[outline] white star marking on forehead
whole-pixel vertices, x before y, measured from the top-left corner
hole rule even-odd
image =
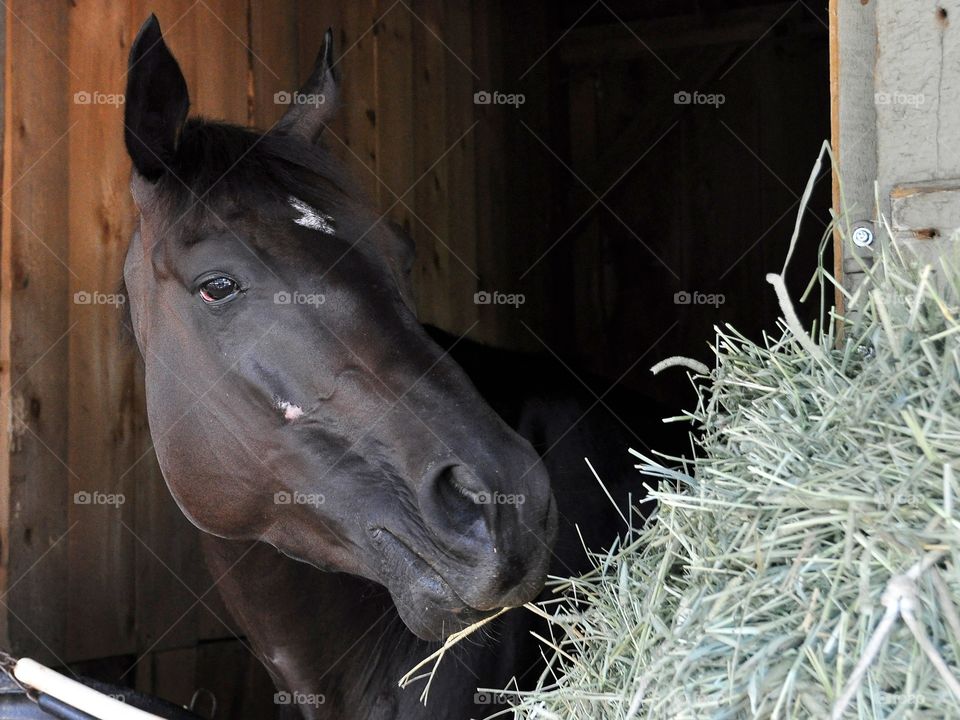
[[[335,235],[335,231],[332,216],[322,213],[303,201],[291,195],[288,200],[291,206],[303,215],[293,221],[299,225],[322,232],[329,235]]]

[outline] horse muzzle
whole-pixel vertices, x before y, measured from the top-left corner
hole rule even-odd
[[[372,527],[368,532],[381,558],[381,580],[388,588],[406,625],[422,639],[438,640],[505,607],[519,606],[534,599],[542,589],[550,564],[557,526],[557,512],[545,470],[538,463],[525,473],[524,479],[508,488],[481,482],[464,466],[448,464],[436,468],[420,493],[420,517],[413,522]]]

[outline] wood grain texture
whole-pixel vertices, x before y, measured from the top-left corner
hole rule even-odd
[[[68,498],[73,474],[68,466],[68,432],[67,411],[70,334],[70,291],[68,203],[68,140],[69,121],[68,20],[66,3],[11,2],[5,6],[7,38],[4,147],[2,292],[4,349],[3,358],[4,453],[8,464],[3,483],[9,510],[4,529],[4,546],[9,545],[4,602],[9,646],[51,662],[66,652],[67,596],[63,591],[68,573]]]
[[[287,107],[282,102],[282,93],[290,93],[300,86],[299,59],[298,0],[281,0],[273,3],[251,2],[249,8],[250,53],[249,58],[251,76],[248,123],[265,130],[273,126],[282,116]]]
[[[889,217],[892,192],[900,185],[960,178],[960,135],[956,118],[960,112],[960,74],[956,70],[960,61],[960,32],[955,21],[960,15],[960,3],[956,0],[923,0],[912,3],[878,3],[876,7],[876,35],[878,48],[875,74],[877,179],[879,187],[881,210]],[[936,259],[951,244],[947,238],[936,239],[923,232],[898,232],[905,246],[926,260]]]
[[[415,135],[411,131],[416,125],[417,114],[413,96],[414,72],[413,32],[416,20],[406,8],[392,0],[377,0],[376,12],[378,19],[376,30],[376,167],[376,173],[382,182],[378,185],[377,200],[382,211],[390,210],[389,217],[409,233],[413,231],[414,193],[408,193],[416,180],[415,165]]]
[[[877,57],[877,3],[849,3],[832,0],[830,17],[831,103],[831,141],[837,164],[833,176],[833,206],[837,215],[846,212],[850,221],[875,219],[877,211],[873,183],[878,178],[877,112],[874,70]],[[838,232],[834,237],[835,272],[849,290],[862,279],[844,272],[844,259],[859,254],[867,256],[849,245],[844,245]],[[843,294],[837,289],[836,298],[839,307],[843,307]]]
[[[68,612],[70,619],[66,653],[72,658],[93,658],[135,650],[135,539],[122,527],[135,525],[137,475],[126,472],[143,451],[147,436],[142,403],[138,401],[137,360],[133,346],[123,346],[120,340],[120,305],[112,302],[134,222],[134,208],[128,192],[129,164],[122,142],[123,104],[109,101],[111,95],[122,94],[129,26],[126,7],[102,1],[79,4],[69,12],[70,106],[69,169],[69,264],[72,270],[71,282],[68,414],[69,430],[68,464],[71,468],[70,498],[86,493],[90,504],[71,503],[68,518],[74,527],[69,538]]]
[[[447,51],[437,37],[443,32],[445,4],[439,0],[421,0],[410,5],[418,18],[413,27],[414,66],[415,72],[414,99],[417,121],[414,141],[415,149],[415,174],[418,181],[413,193],[418,218],[414,222],[414,237],[417,243],[417,257],[414,269],[414,284],[422,321],[446,328],[453,327],[454,311],[446,297],[444,277],[448,279],[452,256],[436,239],[449,237],[449,208],[445,201],[448,190],[448,166],[443,156],[447,149],[446,100]]]

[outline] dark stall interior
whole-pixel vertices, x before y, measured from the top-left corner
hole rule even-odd
[[[682,372],[668,373],[654,380],[646,370],[658,360],[678,353],[709,362],[713,325],[728,322],[752,338],[772,327],[780,310],[765,275],[782,267],[803,190],[821,144],[829,136],[829,94],[826,14],[799,3],[610,2],[593,5],[568,2],[548,18],[547,38],[560,38],[543,58],[529,47],[534,68],[517,86],[526,90],[532,73],[543,65],[547,96],[539,114],[523,106],[512,120],[520,151],[513,156],[514,172],[536,173],[512,184],[518,216],[525,203],[536,208],[541,193],[549,193],[548,223],[516,240],[524,259],[518,280],[540,308],[538,336],[554,350],[605,377],[680,407],[692,398]],[[805,216],[797,255],[788,278],[795,298],[800,296],[815,267],[817,249],[829,218],[829,171],[823,170]],[[522,327],[511,338],[526,347],[531,331]],[[539,281],[547,289],[539,299],[531,286]]]

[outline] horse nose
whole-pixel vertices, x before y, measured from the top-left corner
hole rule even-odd
[[[492,542],[498,526],[496,495],[494,488],[480,480],[477,475],[461,464],[448,464],[433,472],[424,487],[424,496],[421,500],[421,512],[425,522],[447,547],[461,547],[466,539],[483,544]]]
[[[461,558],[468,567],[495,569],[501,584],[508,587],[527,573],[530,564],[541,564],[539,556],[549,552],[556,519],[549,478],[540,462],[516,476],[507,478],[507,466],[487,466],[483,478],[473,468],[462,463],[450,463],[433,471],[422,487],[420,499],[421,517],[447,555]]]
[[[540,462],[510,478],[504,478],[505,468],[487,467],[485,480],[469,466],[459,463],[445,465],[433,471],[422,487],[420,502],[421,515],[447,559],[458,558],[460,562],[447,568],[455,576],[462,576],[457,584],[462,598],[478,609],[523,603],[530,598],[520,596],[546,572],[556,524],[556,514],[548,476]]]

